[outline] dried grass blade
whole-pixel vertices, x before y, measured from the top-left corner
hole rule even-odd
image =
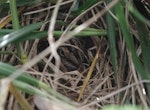
[[[100,50],[100,47],[99,47],[97,52],[91,65],[86,78],[81,89],[79,96],[77,100],[79,102],[80,101],[84,91],[89,80],[93,72],[95,66],[98,59],[99,54]]]
[[[14,96],[18,102],[24,110],[33,110],[31,106],[30,106],[28,102],[21,94],[12,83],[10,83],[9,88],[10,91]]]

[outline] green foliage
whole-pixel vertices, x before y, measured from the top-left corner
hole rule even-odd
[[[76,16],[80,14],[89,8],[93,5],[100,1],[101,0],[91,0],[93,1],[89,0],[86,0],[86,2],[82,4],[82,5],[78,7],[78,5],[74,5],[76,6],[76,10],[74,11],[71,12]],[[78,2],[75,3],[78,4],[79,4],[79,0]]]
[[[47,94],[44,93],[40,90],[36,88],[38,88],[40,88],[44,90],[50,94],[52,95],[56,95],[56,97],[62,100],[64,100],[69,103],[69,99],[65,97],[60,94],[55,92],[55,90],[51,89],[49,86],[35,78],[31,77],[31,76],[24,72],[23,72],[21,76],[20,76],[15,80],[13,81],[14,85],[15,85],[22,90],[26,91],[27,93],[37,95],[41,95],[45,97],[47,97]],[[18,70],[12,66],[11,65],[0,62],[0,76],[3,77],[8,77],[13,73]],[[34,86],[36,87],[35,89]]]
[[[30,6],[35,5],[42,2],[44,0],[16,0],[17,7],[26,6]],[[10,2],[6,0],[0,0],[0,7],[3,8],[9,8],[9,4]],[[54,0],[52,0],[52,1],[53,1]],[[56,1],[55,2],[56,4]]]
[[[23,37],[25,35],[26,35],[34,30],[38,29],[43,23],[44,22],[40,22],[38,23],[32,24],[21,29],[17,30],[16,31],[9,34],[7,34],[0,38],[0,48],[1,48],[13,42],[18,39],[22,39],[20,38]]]
[[[113,105],[108,105],[110,106],[106,106],[101,110],[143,110],[143,108],[139,106],[125,105],[121,106]]]
[[[14,42],[20,42],[30,40],[32,40],[46,38],[48,34],[46,31],[31,31],[33,32],[28,32],[24,35],[22,35],[12,42],[16,43]],[[107,34],[106,30],[100,30],[89,28],[91,29],[85,30],[81,32],[74,36],[79,37],[94,36],[106,36]],[[8,35],[12,33],[17,32],[11,29],[0,29],[0,39],[5,38],[3,37],[7,34]],[[61,36],[63,32],[64,31],[54,31],[54,36],[57,37]],[[32,25],[28,26],[26,27],[32,27]],[[22,29],[21,30],[26,31],[26,29],[24,30],[24,28]],[[21,31],[17,30],[20,32],[23,32]],[[15,35],[14,38],[16,38]],[[36,28],[38,28],[37,26]],[[71,31],[70,32],[71,34]],[[9,41],[9,38],[8,39]]]
[[[0,62],[0,76],[7,77],[12,74],[12,73],[16,71],[16,70],[17,69],[12,66],[8,64],[6,64],[2,62]],[[33,78],[25,73],[23,73],[23,75],[22,75],[16,79],[19,80],[23,82],[25,82],[34,86],[38,86],[39,85],[38,81],[39,82],[37,79]]]
[[[116,75],[118,71],[117,58],[116,43],[116,38],[115,27],[114,29],[115,25],[115,21],[112,17],[109,12],[107,12],[106,17],[106,22],[107,26],[108,36],[107,35],[108,38],[110,51],[112,62],[113,68]],[[111,2],[113,0],[109,0],[106,2],[107,4]],[[112,11],[113,12],[114,12],[114,8],[110,10]]]

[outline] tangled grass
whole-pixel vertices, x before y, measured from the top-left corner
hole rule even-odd
[[[0,74],[1,78],[0,93],[0,110],[6,109],[11,110],[19,110],[23,109],[30,110],[68,110],[87,109],[91,110],[106,109],[102,107],[109,105],[122,105],[121,107],[116,108],[113,106],[111,108],[124,110],[123,105],[134,105],[136,110],[140,110],[143,108],[148,109],[150,102],[149,71],[150,73],[149,64],[150,47],[149,30],[150,23],[149,18],[149,2],[134,1],[102,0],[85,1],[69,0],[64,1],[60,0],[57,3],[53,1],[40,1],[36,0],[28,1],[21,0],[20,2],[15,0],[9,1],[9,4],[7,1],[1,1],[0,31]],[[139,7],[139,3],[146,8],[144,14],[138,11]],[[129,109],[134,109],[129,106]],[[110,108],[105,108],[109,110]]]

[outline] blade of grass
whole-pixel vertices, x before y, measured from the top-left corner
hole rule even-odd
[[[139,60],[137,56],[136,51],[134,45],[133,39],[131,34],[127,25],[127,23],[125,19],[125,16],[122,4],[119,2],[118,3],[115,8],[116,13],[118,20],[118,22],[120,26],[122,32],[128,48],[131,53],[132,59],[135,67],[137,71],[141,76],[143,79],[148,79],[148,75],[147,74],[144,70],[143,66]],[[148,90],[148,96],[150,96],[150,90]],[[149,84],[147,84],[148,89],[150,89]]]
[[[4,106],[7,99],[8,91],[9,90],[8,81],[4,79],[3,79],[1,80],[0,81],[0,110],[4,110],[5,107]]]
[[[18,13],[16,4],[16,0],[10,0],[10,4],[9,2],[10,6],[10,8],[12,20],[13,29],[17,30],[18,29],[20,28],[18,16]]]
[[[140,14],[131,4],[128,0],[125,0],[126,5],[131,13],[138,19],[146,24],[150,27],[150,20],[149,20]]]
[[[111,57],[112,65],[115,75],[115,80],[118,87],[119,88],[121,87],[121,83],[119,79],[118,78],[120,77],[118,73],[117,57],[116,42],[116,31],[114,27],[115,27],[115,21],[112,16],[108,11],[106,14],[107,33],[109,34],[107,36],[109,44],[110,53]],[[107,0],[106,3],[107,4],[108,4],[113,0]],[[111,8],[110,10],[113,14],[114,12],[114,8]],[[118,95],[118,99],[122,97],[119,97],[122,95]]]
[[[9,24],[7,23],[11,21],[11,16],[9,15],[4,18],[3,19],[2,21],[1,19],[0,25],[0,29],[1,29],[7,24]]]
[[[12,20],[13,29],[18,30],[20,28],[18,16],[17,8],[16,4],[16,0],[10,0],[10,4],[9,2],[10,6],[10,8]],[[18,56],[21,57],[21,61],[22,60],[22,56],[26,56],[24,52],[23,51],[22,44],[17,42],[16,44],[17,52]]]
[[[128,28],[126,20],[125,21],[125,16],[122,5],[120,4],[122,3],[118,3],[115,8],[116,9],[116,13],[118,20],[118,22],[122,31],[124,37],[129,50],[130,50],[130,51],[132,55],[133,61],[137,70],[141,75],[142,73],[143,78],[146,78],[146,74],[144,74],[145,72],[142,65],[137,56],[136,51],[134,45],[133,39],[131,34],[130,33],[129,28]]]
[[[47,37],[47,32],[45,31],[34,31],[36,32],[31,32],[28,34],[24,36],[23,36],[20,38],[14,41],[15,42],[20,42],[28,40],[34,40],[38,38],[39,39]],[[107,35],[107,31],[105,30],[87,29],[89,30],[85,30],[75,35],[76,37],[80,37],[95,36],[103,36]],[[3,37],[6,33],[7,34],[14,32],[14,30],[6,29],[0,29],[0,40],[2,35]],[[64,31],[54,31],[54,36],[57,37],[61,36],[63,32]],[[73,33],[71,31],[67,33]]]
[[[11,21],[12,19],[11,15],[7,15],[6,17],[2,18],[2,20],[0,22],[0,29],[1,29]],[[23,8],[19,8],[19,12],[18,13],[22,12],[24,8],[23,6]]]
[[[28,84],[17,80],[14,80],[13,83],[16,87],[23,91],[26,91],[24,92],[31,94],[29,95],[40,96],[56,103],[58,103],[62,104],[63,103],[65,107],[66,105],[67,109],[70,108],[70,110],[79,110],[77,109],[72,105],[72,101],[71,101],[67,99],[66,101],[66,97],[62,95],[60,96],[62,97],[58,96],[59,92],[58,95],[56,91],[55,90],[55,95],[53,94],[49,94],[49,92],[44,91]]]
[[[148,77],[149,80],[150,78],[150,56],[149,58],[150,54],[150,34],[148,33],[150,33],[148,29],[144,23],[137,19],[136,20],[136,25],[138,32],[140,42],[142,51],[142,55],[144,67]]]
[[[1,48],[7,45],[8,44],[13,42],[18,39],[23,37],[25,35],[34,30],[40,28],[38,27],[42,26],[43,22],[38,22],[40,23],[32,24],[21,29],[17,30],[16,31],[9,34],[7,34],[4,36],[0,38],[0,48]]]
[[[138,106],[128,105],[122,105],[124,106],[120,105],[122,106],[118,105],[108,105],[104,106],[102,110],[143,110],[142,106]]]
[[[117,74],[118,67],[117,62],[117,57],[116,44],[116,40],[115,27],[114,29],[115,25],[115,22],[111,15],[111,13],[110,15],[108,11],[106,14],[107,31],[108,35],[107,35],[109,43],[110,52],[111,56],[112,64],[115,74]],[[111,2],[113,0],[107,0],[106,2],[107,4]],[[113,9],[112,7],[111,12],[114,12],[114,8]]]
[[[86,10],[93,5],[100,1],[101,0],[91,0],[93,1],[89,0],[86,0],[85,4],[84,2],[83,5],[78,8],[78,10],[74,11],[71,12],[76,16],[77,16],[82,13],[82,12]]]
[[[92,63],[86,77],[85,82],[84,80],[83,85],[80,91],[77,101],[79,102],[81,100],[83,93],[84,92],[90,78],[92,74],[97,61],[99,56],[100,48],[101,47],[99,47],[93,61],[92,62]]]
[[[12,66],[1,62],[0,63],[0,76],[6,77],[10,75],[15,71],[17,70]],[[24,74],[22,75],[16,79],[22,81],[35,86],[39,86],[41,84],[36,80],[38,79],[33,78],[30,76],[26,74]]]
[[[55,96],[52,94],[48,94],[48,92],[42,90],[28,84],[21,81],[15,80],[13,82],[14,86],[15,86],[21,90],[27,92],[25,93],[29,93],[31,95],[40,96],[47,99],[48,100],[53,101],[53,102],[58,104],[58,103],[63,105],[66,109],[74,110],[78,110],[77,107],[74,106],[70,100],[67,102],[66,103],[65,96],[60,97],[62,98],[57,97],[56,93]],[[4,110],[3,108],[5,107],[3,106],[5,102],[3,104],[2,102],[4,101],[5,93],[7,96],[8,91],[7,93],[8,90],[4,90],[6,91],[3,90],[9,88],[5,86],[8,84],[6,84],[8,81],[4,79],[2,79],[1,82],[3,81],[3,83],[1,83],[3,87],[4,88],[0,88],[0,99],[4,99],[2,100],[0,100],[1,104],[0,102],[0,110]]]
[[[13,80],[13,82],[16,81],[17,81],[17,80],[30,85],[31,86],[39,87],[40,88],[46,91],[50,94],[53,95],[59,99],[64,101],[68,103],[71,101],[66,97],[65,97],[62,95],[58,93],[54,90],[49,87],[49,86],[42,82],[37,79],[34,78],[29,75],[28,75],[25,73],[23,73],[23,74],[19,76],[16,80]],[[0,76],[3,77],[7,77],[9,76],[17,70],[17,69],[12,66],[8,64],[6,64],[2,62],[0,62]],[[28,89],[30,88],[24,88],[24,90],[27,89],[26,91],[30,91]],[[21,85],[19,87],[19,85],[18,83],[19,88]],[[23,85],[22,86],[23,88]]]
[[[33,110],[31,106],[30,106],[28,102],[21,94],[13,84],[14,83],[10,83],[9,88],[9,90],[13,95],[21,106],[24,110]]]

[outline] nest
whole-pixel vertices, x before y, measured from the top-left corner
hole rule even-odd
[[[100,48],[100,51],[98,55],[98,59],[91,76],[88,82],[80,101],[81,105],[91,104],[89,103],[96,102],[89,107],[92,109],[98,109],[105,105],[110,104],[124,104],[127,100],[132,103],[137,104],[143,104],[143,103],[139,95],[138,87],[141,89],[142,89],[144,85],[140,85],[136,87],[129,88],[124,91],[124,93],[119,93],[111,97],[101,101],[98,101],[102,98],[121,88],[121,87],[129,85],[135,82],[135,77],[139,79],[141,78],[138,76],[134,76],[133,71],[134,71],[132,65],[131,57],[124,44],[124,40],[122,38],[120,34],[121,33],[119,29],[115,29],[118,32],[117,37],[117,41],[116,46],[117,44],[118,74],[114,73],[113,66],[110,54],[110,46],[106,37],[107,36],[92,36],[78,37],[74,37],[64,43],[58,48],[57,52],[60,58],[61,63],[57,74],[55,73],[53,68],[57,60],[51,57],[51,53],[45,57],[38,63],[28,70],[26,72],[44,82],[57,91],[62,94],[74,101],[77,102],[81,89],[86,78],[89,70],[97,52],[98,48]],[[51,17],[53,9],[47,10],[40,12],[31,14],[27,13],[35,10],[39,10],[49,6],[53,6],[52,4],[42,3],[37,6],[26,6],[20,14],[20,21],[21,27],[35,22],[44,21],[48,21]],[[28,57],[28,60],[30,60],[49,46],[49,43],[46,35],[45,38],[28,41],[23,42],[23,49],[26,53]],[[64,21],[68,25],[76,18],[73,16],[68,14],[71,7],[71,3],[61,6],[58,12],[57,20]],[[76,25],[77,26],[83,23],[98,12],[104,8],[104,3],[102,3],[95,7],[88,12],[82,16],[77,20]],[[5,55],[0,57],[3,62],[9,62],[9,63],[18,67],[20,63],[20,59],[14,54],[12,55]],[[102,16],[95,22],[89,27],[101,30],[99,29],[107,29],[106,24],[105,16]],[[67,27],[56,22],[55,30],[60,30],[64,31]],[[134,21],[131,15],[128,16],[130,20],[129,24],[132,30],[130,31],[134,32]],[[48,31],[49,22],[41,27],[40,31]],[[7,47],[6,46],[5,50],[14,51],[15,49],[15,45],[11,45]],[[11,95],[8,99],[8,103],[12,103],[17,104],[14,101],[13,103]],[[137,50],[140,46],[136,37],[134,39],[136,43]],[[13,24],[9,23],[5,28],[11,28]],[[55,42],[60,38],[57,36],[55,36]],[[118,99],[120,95],[124,95],[122,99]],[[146,100],[148,100],[146,95],[142,97]],[[149,17],[149,15],[145,15],[143,16]],[[27,96],[28,99],[32,96]]]

